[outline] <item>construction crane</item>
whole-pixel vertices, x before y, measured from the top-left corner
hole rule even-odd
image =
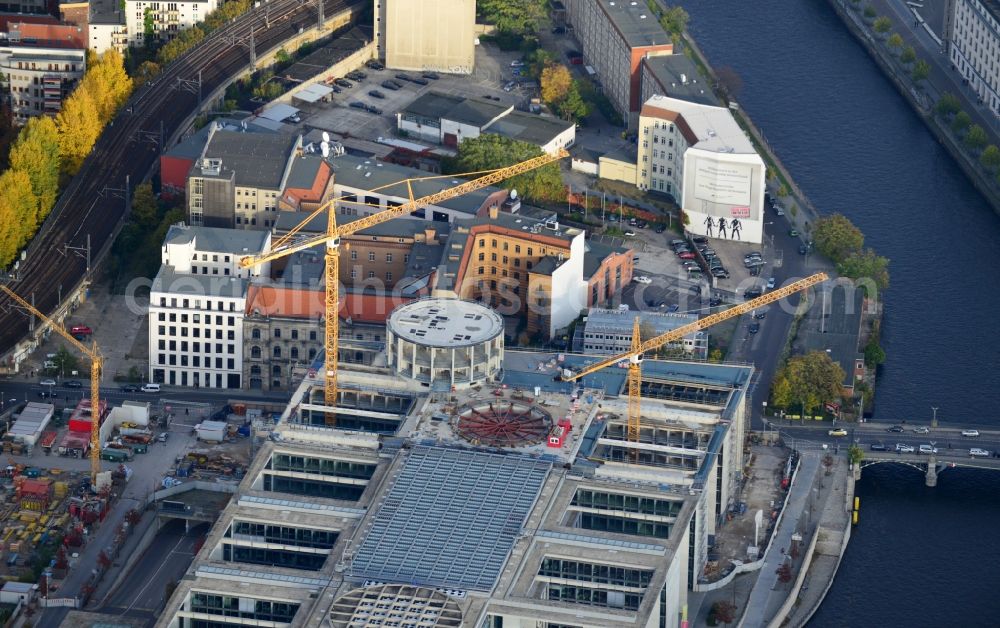
[[[97,480],[97,475],[100,471],[100,438],[99,433],[100,425],[99,386],[103,360],[96,343],[88,347],[79,341],[62,327],[50,319],[6,286],[0,285],[0,289],[12,298],[21,306],[49,325],[50,328],[62,336],[81,353],[91,360],[90,386],[91,396],[91,431],[90,435],[91,485],[96,492]]]
[[[574,381],[593,373],[626,360],[628,361],[628,403],[627,430],[628,442],[639,442],[640,430],[640,405],[641,365],[644,353],[658,349],[664,345],[727,320],[807,289],[828,279],[827,273],[820,272],[733,307],[643,341],[640,337],[640,325],[638,315],[634,320],[631,344],[628,351],[614,355],[584,367],[578,371],[564,370],[562,376],[563,381]]]
[[[271,250],[260,255],[240,258],[240,268],[249,268],[324,244],[326,248],[325,259],[325,336],[324,341],[325,357],[324,402],[327,407],[334,407],[337,402],[337,368],[339,340],[339,249],[341,238],[411,213],[423,206],[431,205],[481,189],[543,166],[568,156],[568,152],[561,148],[557,153],[542,155],[511,166],[490,171],[454,175],[486,174],[457,185],[420,198],[414,198],[412,182],[423,180],[418,178],[407,179],[390,185],[406,184],[409,196],[408,202],[342,225],[336,223],[335,202],[343,198],[331,199],[316,209],[302,222],[272,244]],[[320,235],[302,238],[295,236],[323,211],[327,212],[327,231]],[[335,415],[327,412],[326,423],[332,426],[335,422]]]

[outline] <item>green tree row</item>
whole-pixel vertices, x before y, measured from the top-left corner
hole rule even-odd
[[[860,230],[846,217],[839,213],[823,217],[816,221],[813,233],[813,237],[816,250],[834,262],[840,275],[854,279],[871,279],[879,290],[886,290],[889,285],[888,259],[878,255],[871,249],[864,249],[864,237]]]
[[[205,18],[203,22],[181,31],[171,40],[157,50],[155,61],[145,61],[137,68],[136,79],[140,84],[157,75],[161,69],[178,58],[185,52],[207,37],[211,33],[237,17],[248,11],[252,6],[251,0],[228,0]]]
[[[566,66],[558,63],[550,63],[541,71],[540,82],[542,100],[548,105],[562,118],[569,121],[578,122],[587,116],[589,112],[589,106],[582,98],[580,88],[580,82],[573,78]]]
[[[132,89],[132,82],[125,72],[122,57],[116,50],[109,50],[99,57],[88,53],[86,72],[78,85],[62,104],[62,109],[54,119],[42,116],[31,118],[20,131],[11,149],[9,168],[0,175],[0,267],[8,267],[51,212],[60,192],[61,174],[69,177],[76,174],[103,129],[127,99]]]
[[[455,174],[467,172],[477,172],[505,167],[542,155],[541,149],[536,145],[493,134],[487,133],[475,138],[466,138],[460,143],[457,157],[443,161],[442,167],[444,174]],[[516,189],[521,197],[531,199],[558,202],[565,202],[566,197],[558,162],[553,162],[541,167],[511,178],[499,184],[506,189]]]
[[[168,207],[158,201],[150,183],[147,182],[136,186],[132,199],[130,218],[121,231],[112,248],[114,262],[119,273],[124,273],[129,279],[140,276],[152,278],[160,267],[160,248],[169,226],[183,220],[185,213],[183,207]]]

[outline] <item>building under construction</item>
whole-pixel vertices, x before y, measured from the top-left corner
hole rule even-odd
[[[643,369],[641,425],[636,439],[628,433],[627,368],[610,367],[570,382],[559,376],[566,369],[579,369],[595,360],[589,356],[504,350],[500,334],[502,368],[469,387],[430,385],[446,376],[418,377],[411,345],[408,368],[342,365],[338,373],[338,405],[326,407],[320,376],[307,377],[299,387],[156,624],[161,627],[266,625],[275,626],[556,626],[586,628],[680,626],[685,619],[688,592],[704,572],[714,534],[738,488],[744,461],[745,417],[753,366],[645,360]],[[321,362],[310,373],[324,373]]]

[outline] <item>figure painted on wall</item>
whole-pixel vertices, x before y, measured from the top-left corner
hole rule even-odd
[[[720,238],[727,238],[727,223],[724,217],[719,217],[718,222],[718,229]]]
[[[710,216],[705,218],[704,224],[706,227],[706,235],[709,237],[713,237],[714,219]]]
[[[739,220],[733,217],[730,224],[731,232],[731,239],[741,239],[741,224]]]

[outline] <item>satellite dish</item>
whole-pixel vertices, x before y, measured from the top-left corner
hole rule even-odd
[[[323,130],[322,134],[322,138],[324,142],[329,142],[330,140],[330,136],[328,132]]]
[[[513,199],[517,199],[518,195],[518,193],[516,189],[512,189],[510,193],[510,198]]]
[[[321,151],[324,158],[328,157],[330,152],[330,147],[328,142],[325,141],[321,143]]]

